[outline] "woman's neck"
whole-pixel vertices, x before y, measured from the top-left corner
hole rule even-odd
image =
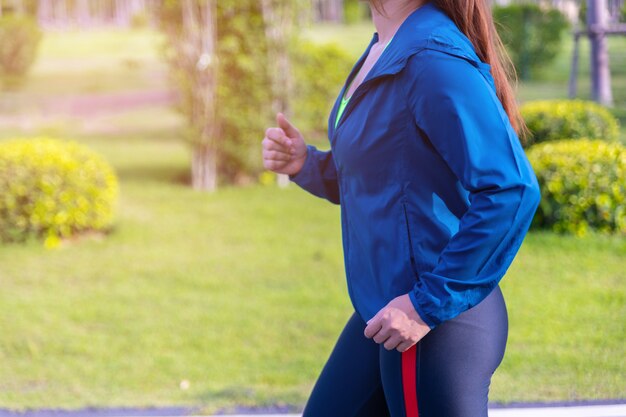
[[[401,0],[386,0],[384,3],[384,12],[386,16],[379,13],[371,3],[370,4],[372,19],[378,34],[378,43],[384,45],[392,38],[396,31],[402,23],[412,12],[418,8],[428,0],[417,0],[413,1]]]

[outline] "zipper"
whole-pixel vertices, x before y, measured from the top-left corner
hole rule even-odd
[[[354,300],[356,299],[354,293],[352,282],[351,253],[351,239],[350,235],[352,232],[352,230],[345,205],[342,204],[340,207],[343,215],[345,219],[347,230],[345,237],[346,241],[345,242],[346,246],[344,249],[346,257],[345,262],[346,271],[347,288],[349,295],[350,299]]]
[[[342,123],[354,105],[354,102],[363,95],[364,87],[368,86],[373,81],[383,77],[395,74],[398,71],[390,72],[382,72],[373,76],[370,76],[376,72],[373,72],[377,69],[388,52],[386,46],[382,53],[374,65],[367,74],[365,78],[353,93],[335,127],[333,122],[333,139],[334,139],[336,131],[341,127]],[[373,44],[373,38],[370,44],[353,69],[341,90],[340,100],[342,99],[348,87],[354,80],[365,61],[374,43]],[[342,104],[339,101],[339,106]]]
[[[371,82],[387,76],[394,75],[389,73],[383,73],[371,78],[364,81],[359,85],[352,95],[337,123],[333,130],[333,140],[335,137],[337,132],[342,125],[342,123],[352,109],[356,105],[355,103],[363,96],[364,92]],[[342,94],[343,96],[343,89]]]
[[[406,202],[403,201],[402,204],[404,214],[405,224],[405,229],[408,239],[409,253],[410,257],[411,267],[417,281],[419,279],[419,275],[417,269],[415,258],[413,252],[413,248],[410,229],[408,216],[406,206]]]

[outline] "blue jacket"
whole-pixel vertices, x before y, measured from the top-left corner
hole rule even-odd
[[[345,269],[349,294],[355,310],[367,321],[396,296],[408,293],[418,313],[431,329],[479,303],[498,285],[521,245],[540,200],[540,191],[536,177],[495,91],[490,65],[480,61],[471,43],[448,16],[431,1],[412,12],[400,26],[391,42],[351,98],[335,129],[335,116],[347,84],[356,74],[378,36],[375,32],[366,50],[354,66],[331,111],[328,123],[330,150],[324,151],[307,144],[307,155],[302,170],[288,178],[310,193],[340,205]]]

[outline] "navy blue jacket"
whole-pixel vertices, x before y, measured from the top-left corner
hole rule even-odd
[[[308,144],[305,163],[299,172],[288,177],[307,191],[341,206],[342,238],[348,291],[356,312],[367,321],[396,296],[408,293],[418,313],[431,329],[479,303],[498,285],[521,245],[540,200],[540,191],[536,177],[495,91],[490,65],[479,60],[471,43],[448,16],[431,1],[412,12],[402,23],[391,42],[352,96],[335,128],[335,116],[348,82],[355,76],[378,36],[376,31],[366,50],[354,66],[335,103],[328,120],[329,150],[324,152]]]

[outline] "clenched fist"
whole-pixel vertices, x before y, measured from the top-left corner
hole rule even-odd
[[[266,130],[265,136],[262,142],[264,167],[267,169],[277,173],[293,175],[299,172],[303,165],[307,155],[306,144],[300,131],[289,122],[282,113],[277,113],[277,119],[278,127],[271,127]]]
[[[414,308],[412,303],[408,294],[404,294],[393,299],[374,316],[367,323],[364,334],[367,338],[372,338],[376,343],[384,345],[385,349],[390,350],[395,349],[402,353],[418,342],[430,331],[430,327],[425,323]]]

